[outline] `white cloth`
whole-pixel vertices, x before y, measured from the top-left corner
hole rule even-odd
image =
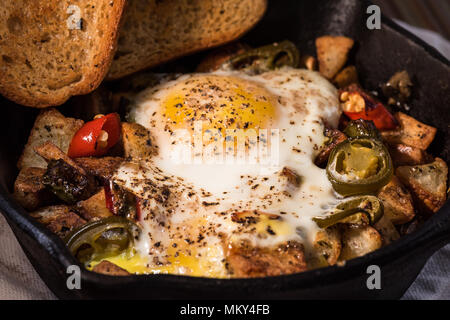
[[[4,300],[9,299],[55,299],[55,297],[39,277],[28,260],[17,241],[12,232],[4,217],[0,213],[0,299]]]
[[[42,281],[32,267],[19,245],[3,216],[0,213],[0,299],[55,299],[55,297]],[[450,270],[446,267],[450,265],[450,245],[448,245],[433,256],[426,265],[417,279],[402,299],[450,299]],[[450,57],[450,43],[435,33],[408,25],[402,22],[398,22],[403,26],[435,47],[439,50],[448,58]]]

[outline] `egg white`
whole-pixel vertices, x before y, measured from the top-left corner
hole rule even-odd
[[[219,71],[212,74],[188,74],[139,93],[129,117],[150,130],[158,147],[158,155],[139,162],[123,164],[112,180],[144,199],[141,223],[144,230],[135,248],[147,263],[148,271],[220,277],[226,276],[224,242],[245,238],[257,246],[273,246],[292,239],[303,243],[308,253],[318,229],[310,218],[327,213],[338,201],[324,170],[313,164],[325,137],[323,135],[324,124],[336,127],[340,116],[338,93],[335,87],[315,71],[287,68],[252,76],[240,72]],[[269,147],[276,146],[276,163],[205,163],[205,161],[174,162],[174,135],[177,143],[183,142],[172,130],[167,130],[167,119],[162,105],[173,92],[195,80],[202,81],[202,77],[214,76],[208,80],[224,77],[254,84],[268,92],[277,116],[270,120],[270,129],[279,133]],[[257,210],[261,212],[278,215],[282,218],[277,222],[265,222],[265,225],[249,231],[231,220],[232,213]],[[286,167],[297,173],[302,178],[298,188],[280,173]],[[217,90],[196,95],[199,105],[202,99],[216,99]],[[267,223],[271,223],[272,233],[264,233]]]

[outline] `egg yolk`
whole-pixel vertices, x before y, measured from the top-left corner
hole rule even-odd
[[[208,130],[218,132],[223,135],[226,129],[270,129],[276,118],[274,96],[259,84],[246,80],[229,76],[209,75],[207,76],[195,76],[175,85],[163,103],[163,113],[171,129],[187,129],[194,130],[195,121],[202,121],[203,132]]]
[[[218,259],[221,255],[219,248],[215,247],[208,247],[206,257],[199,258],[194,255],[188,255],[183,252],[178,252],[172,248],[169,248],[167,254],[168,256],[166,264],[156,266],[148,264],[148,260],[138,254],[131,254],[128,252],[123,252],[117,255],[108,257],[101,260],[92,260],[86,269],[91,270],[104,259],[133,274],[184,274],[192,276],[203,276],[219,278],[227,277],[224,269],[215,267],[213,261],[212,264],[210,260]]]

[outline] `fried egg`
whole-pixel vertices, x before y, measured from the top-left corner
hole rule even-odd
[[[205,74],[187,74],[145,90],[136,97],[129,118],[150,130],[159,151],[149,159],[123,163],[113,178],[114,182],[142,198],[140,223],[143,230],[136,244],[136,257],[131,261],[137,273],[170,273],[196,276],[225,277],[229,275],[225,266],[226,250],[232,243],[245,239],[255,246],[270,247],[292,240],[303,243],[307,254],[310,250],[318,228],[310,218],[326,214],[338,201],[324,170],[314,165],[314,160],[324,142],[324,125],[337,126],[340,113],[337,89],[317,72],[302,69],[285,68],[257,75],[250,75],[237,71],[221,71]],[[240,224],[236,218],[250,212],[257,213],[261,218],[254,224]],[[126,259],[117,259],[113,262],[126,268]]]

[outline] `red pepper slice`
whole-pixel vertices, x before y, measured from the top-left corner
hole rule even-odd
[[[136,202],[136,221],[140,221],[142,218],[141,201],[141,199],[140,198],[136,196],[135,198]]]
[[[114,196],[112,192],[112,183],[113,182],[109,181],[104,184],[104,188],[105,196],[106,206],[113,215],[116,215],[117,213],[116,206],[115,208],[114,201],[115,201]]]
[[[360,105],[353,106],[352,104],[343,103],[343,108],[344,114],[352,120],[356,120],[360,119],[373,121],[374,124],[378,130],[382,131],[395,129],[398,125],[397,121],[381,102],[377,101],[371,96],[355,85],[354,84],[341,92],[341,101],[344,93],[348,93],[348,99],[352,100],[352,98],[357,102],[364,102],[362,106]]]
[[[89,122],[85,123],[83,127],[79,129],[72,139],[68,152],[68,156],[72,158],[95,156],[102,156],[117,143],[120,137],[120,116],[116,113],[112,113],[105,116],[100,117]],[[98,140],[103,130],[108,134],[106,145],[102,145]]]

